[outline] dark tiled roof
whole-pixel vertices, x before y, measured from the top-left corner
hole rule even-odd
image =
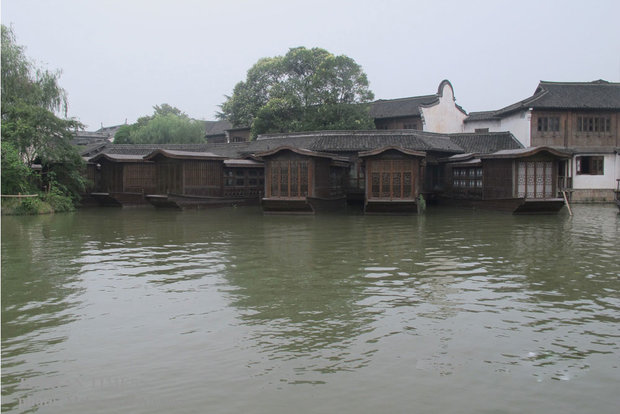
[[[541,81],[537,89],[536,93],[542,92],[539,97],[529,104],[532,108],[589,109],[616,110],[620,109],[620,83],[613,83],[602,80],[591,82],[569,83]]]
[[[233,126],[229,121],[225,120],[220,120],[216,121],[205,121],[205,136],[219,135],[224,134],[227,129],[231,129]]]
[[[491,153],[502,150],[510,150],[523,148],[523,145],[509,132],[490,132],[486,133],[470,133],[450,134],[451,140],[468,153],[483,154]]]
[[[480,157],[485,159],[500,158],[515,158],[528,157],[537,154],[541,152],[547,152],[561,158],[570,158],[570,153],[558,150],[551,147],[528,147],[530,148],[509,149],[498,151],[492,154],[487,154]]]
[[[471,112],[467,117],[464,122],[470,122],[488,120],[498,120],[501,118],[500,117],[496,115],[497,111],[480,111],[478,112]]]
[[[371,130],[369,131],[325,131],[264,135],[257,141],[268,141],[272,145],[282,145],[292,139],[301,140],[308,140],[302,144],[307,145],[305,148],[316,151],[333,152],[351,152],[366,151],[388,146],[397,146],[411,150],[428,151],[462,152],[461,148],[450,140],[449,134],[441,134],[410,130]]]
[[[107,134],[108,136],[113,137],[120,127],[121,127],[127,124],[119,124],[121,125],[117,125],[106,127],[103,126],[95,132]]]
[[[498,110],[472,113],[466,118],[465,122],[471,122],[485,120],[499,119],[517,111],[531,108],[536,109],[565,109],[588,110],[620,110],[620,83],[613,83],[601,80],[590,82],[555,82],[541,81],[534,94],[530,97]]]
[[[141,154],[146,155],[158,149],[171,150],[202,152],[207,152],[207,144],[114,144],[107,147],[105,152],[111,154]]]
[[[167,144],[163,145],[147,144],[136,145],[128,144],[109,144],[99,147],[95,153],[81,154],[90,157],[100,153],[145,156],[159,149],[174,151],[209,153],[230,159],[246,158],[258,153],[271,151],[280,147],[292,147],[312,151],[339,154],[373,150],[385,147],[396,147],[416,151],[431,151],[452,154],[469,152],[476,153],[487,153],[499,150],[521,148],[521,146],[510,133],[496,133],[442,134],[409,130],[372,130],[368,131],[323,131],[262,135],[255,141],[226,144]]]
[[[73,135],[72,144],[75,145],[87,147],[102,143],[109,142],[111,136],[106,133],[99,132],[81,131],[76,131]]]
[[[371,104],[370,112],[370,116],[376,119],[412,116],[420,116],[420,106],[430,105],[436,103],[439,98],[437,94],[432,95],[385,100],[377,100]]]
[[[190,151],[184,150],[156,149],[144,158],[150,160],[154,158],[159,155],[170,158],[181,159],[197,159],[206,160],[223,159],[226,157],[209,152]]]

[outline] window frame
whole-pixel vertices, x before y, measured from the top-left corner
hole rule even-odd
[[[604,175],[604,161],[605,157],[600,155],[584,155],[576,157],[576,175]]]

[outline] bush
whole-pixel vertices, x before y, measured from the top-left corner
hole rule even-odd
[[[44,202],[39,198],[27,198],[19,200],[22,201],[13,209],[12,213],[18,215],[27,215],[48,214],[53,212],[53,210],[49,204]]]
[[[53,186],[48,193],[44,194],[42,198],[44,202],[48,203],[54,212],[67,212],[75,210],[74,203],[71,197],[65,194],[57,187]]]

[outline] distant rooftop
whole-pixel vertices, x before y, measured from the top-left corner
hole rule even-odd
[[[205,121],[205,136],[210,136],[221,135],[225,134],[226,130],[233,128],[233,125],[229,121],[225,120],[219,120],[217,121]]]

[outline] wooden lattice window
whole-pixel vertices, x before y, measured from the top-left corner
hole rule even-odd
[[[271,174],[270,181],[270,196],[282,198],[302,198],[308,195],[309,182],[308,167],[308,160],[286,160],[284,161],[272,161],[270,167]]]
[[[517,168],[517,198],[550,198],[554,197],[553,174],[553,162],[549,161],[519,161]]]
[[[400,199],[410,199],[415,196],[414,164],[414,160],[374,160],[369,163],[370,167],[370,190],[368,195],[370,199],[387,199],[391,200]]]

